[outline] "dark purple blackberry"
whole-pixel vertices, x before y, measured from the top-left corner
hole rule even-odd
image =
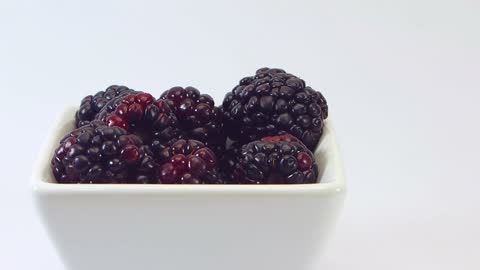
[[[134,183],[138,182],[143,183],[155,182],[158,165],[152,156],[152,153],[147,146],[143,145],[142,141],[137,135],[127,134],[127,130],[117,127],[108,127],[102,122],[93,120],[90,124],[80,127],[66,135],[61,141],[59,146],[56,150],[52,162],[52,167],[53,173],[58,183]]]
[[[125,95],[129,93],[134,92],[134,90],[124,86],[113,85],[108,87],[105,91],[101,91],[93,95],[86,96],[82,101],[79,109],[75,115],[75,121],[76,127],[80,127],[89,123],[96,118],[98,114],[104,107],[108,102],[117,97]]]
[[[108,126],[115,126],[123,128],[129,132],[138,135],[147,143],[151,146],[151,150],[156,154],[167,145],[177,139],[180,135],[179,124],[177,119],[165,100],[161,100],[155,101],[152,95],[145,93],[136,93],[127,95],[112,101],[116,104],[109,104],[99,116],[100,120],[106,122]]]
[[[218,176],[216,169],[216,157],[212,150],[206,147],[202,142],[195,140],[188,140],[180,139],[164,149],[157,155],[157,159],[160,165],[159,174],[160,183],[165,184],[218,184],[222,183]]]
[[[317,182],[318,172],[318,167],[315,162],[312,152],[300,141],[295,137],[289,134],[267,137],[243,145],[239,154],[233,161],[230,168],[233,182],[243,184],[305,184]]]
[[[214,105],[214,101],[212,97],[206,94],[201,94],[196,88],[190,87],[183,88],[181,87],[173,87],[162,94],[160,99],[165,100],[173,111],[179,121],[179,126],[182,132],[182,138],[189,139],[194,139],[202,142],[208,147],[215,151],[219,155],[225,147],[226,136],[223,129],[222,114],[220,109]]]
[[[322,94],[305,85],[304,81],[299,78],[280,69],[261,68],[257,71],[255,76],[243,78],[235,88],[225,96],[222,108],[224,115],[224,125],[228,136],[234,140],[238,140],[245,143],[267,136],[289,133],[297,137],[311,150],[315,148],[322,134],[323,126],[323,121],[328,115],[328,105]]]

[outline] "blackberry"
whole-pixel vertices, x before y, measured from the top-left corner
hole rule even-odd
[[[97,117],[98,113],[102,110],[107,103],[116,97],[123,96],[129,93],[134,92],[134,90],[124,86],[113,85],[108,87],[105,91],[101,91],[93,95],[89,95],[82,99],[80,106],[78,110],[75,115],[75,123],[76,127],[80,127],[84,125],[88,124]]]
[[[156,154],[166,145],[172,142],[180,136],[180,131],[178,128],[178,120],[165,100],[160,100],[156,101],[153,96],[147,93],[136,93],[127,95],[113,100],[104,110],[99,116],[100,120],[106,122],[108,126],[115,126],[123,128],[130,132],[138,135],[147,143],[151,146],[151,150]]]
[[[77,129],[67,134],[61,141],[59,146],[56,150],[51,162],[53,173],[58,183],[117,183],[138,182],[145,183],[155,181],[158,164],[154,160],[151,152],[138,136],[126,133],[127,131],[118,127],[107,127],[104,122],[97,121],[93,121],[88,124]]]
[[[299,138],[310,150],[314,150],[322,134],[323,128],[323,121],[328,115],[328,105],[322,94],[305,85],[304,81],[299,78],[280,69],[263,68],[256,71],[255,76],[243,78],[237,86],[225,96],[222,106],[224,117],[225,130],[230,138],[246,143],[267,136],[289,133]]]
[[[219,178],[216,169],[216,157],[212,150],[207,147],[202,142],[195,140],[191,140],[179,139],[164,149],[156,156],[160,164],[159,175],[160,183],[165,184],[218,184],[222,183]]]
[[[213,98],[206,94],[201,94],[195,87],[173,87],[162,94],[160,99],[165,100],[173,111],[179,121],[179,126],[182,132],[182,138],[189,139],[194,139],[202,142],[208,147],[215,151],[216,154],[220,154],[223,150],[225,146],[226,137],[223,130],[222,114],[220,109],[215,106]]]
[[[300,141],[295,137],[289,134],[267,137],[249,143],[242,146],[240,153],[233,161],[231,169],[231,173],[233,182],[243,184],[304,184],[317,182],[318,172],[318,167],[315,162],[312,152]]]

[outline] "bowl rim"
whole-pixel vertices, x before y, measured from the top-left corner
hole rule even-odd
[[[326,147],[330,148],[332,154],[327,157],[333,161],[334,178],[329,178],[329,182],[323,182],[311,184],[289,184],[267,185],[247,185],[209,184],[195,185],[188,184],[176,185],[140,184],[63,184],[53,183],[46,180],[46,172],[50,173],[49,166],[52,153],[62,136],[60,127],[72,122],[72,118],[77,108],[73,106],[67,106],[52,124],[34,165],[33,172],[30,179],[32,190],[35,194],[63,195],[86,194],[148,194],[179,195],[186,194],[233,195],[258,194],[265,195],[312,194],[335,194],[345,192],[346,186],[343,164],[341,159],[338,145],[336,140],[336,136],[331,119],[326,119],[324,127],[324,134],[328,133],[331,136]]]

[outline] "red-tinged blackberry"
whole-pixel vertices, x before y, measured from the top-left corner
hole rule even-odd
[[[147,93],[138,93],[134,94],[130,94],[112,101],[99,116],[100,120],[105,121],[108,126],[115,126],[123,128],[130,132],[140,136],[144,141],[149,143],[151,149],[155,154],[162,150],[164,146],[172,142],[180,136],[180,131],[178,128],[179,123],[175,115],[165,100],[160,100],[156,101],[153,96]]]
[[[204,145],[202,142],[195,140],[189,140],[179,139],[161,151],[157,156],[160,166],[158,174],[159,174],[159,182],[163,184],[218,184],[222,183],[216,171],[216,157],[212,150]]]
[[[108,102],[117,97],[126,95],[126,94],[134,92],[134,90],[124,86],[113,85],[108,87],[105,91],[101,91],[93,95],[89,95],[84,98],[81,102],[80,108],[78,110],[75,115],[75,121],[76,127],[80,127],[89,123],[96,118],[99,112],[105,107]]]
[[[142,141],[137,135],[127,134],[127,130],[117,127],[108,127],[102,122],[93,120],[90,124],[80,127],[66,135],[61,141],[59,146],[56,150],[52,160],[52,167],[53,173],[58,183],[134,183],[138,182],[143,183],[156,182],[157,164],[147,146],[143,145]]]
[[[208,147],[215,151],[219,155],[223,150],[225,146],[226,137],[223,129],[222,114],[220,109],[215,106],[213,98],[206,94],[201,94],[195,87],[173,87],[162,94],[160,98],[166,101],[175,114],[179,122],[179,126],[182,132],[182,138],[189,139],[194,139],[202,142]]]
[[[266,137],[249,143],[242,146],[239,156],[234,160],[233,169],[231,173],[234,182],[242,184],[304,184],[317,182],[318,172],[318,167],[311,151],[301,142],[295,137],[286,133],[285,135]]]
[[[245,143],[267,136],[289,133],[299,138],[309,149],[314,150],[322,134],[323,126],[323,121],[328,115],[328,105],[322,94],[305,85],[304,81],[299,78],[280,69],[261,68],[257,71],[255,76],[243,78],[237,86],[225,96],[222,107],[224,114],[224,123],[227,134],[232,139],[241,141]]]

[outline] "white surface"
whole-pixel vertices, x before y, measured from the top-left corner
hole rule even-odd
[[[436,269],[479,269],[480,215],[479,177],[480,129],[479,125],[480,55],[480,2],[475,0],[441,1],[426,0],[386,1],[376,0],[354,1],[235,1],[177,1],[165,4],[142,1],[83,1],[76,3],[46,1],[0,1],[0,89],[3,100],[0,106],[2,152],[0,158],[3,174],[0,192],[0,269],[63,269],[32,209],[28,187],[28,179],[33,161],[47,132],[47,126],[66,104],[76,103],[86,94],[100,90],[112,83],[120,83],[157,93],[173,85],[192,85],[209,92],[220,102],[224,92],[231,89],[240,77],[251,74],[260,66],[279,66],[302,77],[313,87],[323,91],[329,102],[346,166],[349,191],[345,210],[338,227],[334,242],[323,260],[323,269]]]
[[[330,119],[326,122],[322,139],[315,153],[316,160],[320,161],[321,183],[310,185],[120,185],[74,185],[56,183],[50,169],[50,159],[61,138],[74,127],[72,117],[76,108],[68,108],[53,126],[41,152],[32,175],[35,203],[65,266],[72,270],[102,270],[106,269],[127,270],[139,268],[143,270],[171,269],[182,270],[196,269],[201,270],[262,270],[266,269],[287,270],[315,270],[321,262],[320,256],[332,234],[345,198],[345,183],[343,167]],[[188,261],[183,257],[188,254]]]

